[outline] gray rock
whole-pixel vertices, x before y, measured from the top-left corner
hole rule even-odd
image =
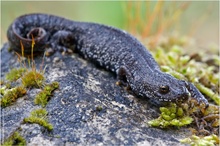
[[[152,145],[181,145],[178,140],[186,137],[189,133],[186,128],[177,129],[171,128],[166,130],[150,127],[147,122],[159,116],[158,106],[156,106],[146,99],[140,99],[127,92],[124,88],[116,85],[116,78],[114,74],[98,67],[88,61],[84,60],[76,54],[63,56],[58,52],[52,56],[43,58],[42,55],[35,57],[35,60],[38,70],[43,61],[46,68],[45,75],[47,82],[58,81],[60,85],[47,105],[46,108],[48,112],[48,119],[54,128],[50,133],[45,128],[35,124],[26,124],[22,122],[24,118],[29,116],[31,111],[41,107],[33,104],[34,97],[38,92],[33,89],[29,91],[25,98],[23,97],[13,105],[5,108],[1,108],[1,138],[2,142],[17,130],[26,140],[28,145],[67,145],[65,146],[76,145],[135,145],[145,146]],[[20,66],[15,53],[6,51],[8,47],[6,43],[1,50],[1,78],[3,78],[10,68],[18,67]]]

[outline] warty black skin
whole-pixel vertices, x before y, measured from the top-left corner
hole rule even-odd
[[[190,95],[200,103],[204,102],[207,108],[208,102],[206,99],[193,84],[185,81],[179,80],[168,74],[162,72],[152,56],[146,48],[135,38],[126,32],[115,28],[99,24],[73,21],[57,16],[45,14],[30,14],[18,17],[10,26],[7,32],[7,35],[11,49],[20,52],[21,50],[21,41],[24,47],[24,52],[30,54],[31,50],[32,36],[33,35],[35,41],[34,52],[44,52],[46,47],[50,47],[56,50],[64,50],[67,48],[72,48],[85,58],[94,62],[106,69],[110,70],[116,74],[119,80],[125,80],[127,84],[136,95],[153,99],[157,101],[178,101],[187,99]]]

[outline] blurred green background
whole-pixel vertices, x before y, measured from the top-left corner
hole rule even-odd
[[[6,35],[7,29],[11,22],[18,16],[29,13],[35,12],[48,13],[57,15],[65,17],[70,19],[79,21],[96,22],[113,26],[126,30],[128,15],[132,15],[133,11],[129,12],[127,8],[129,2],[117,1],[55,1],[49,1],[45,2],[41,1],[26,1],[22,2],[10,1],[1,1],[1,39],[2,43],[7,41]],[[180,22],[172,24],[173,28],[178,28],[179,33],[185,35],[189,29],[195,29],[194,37],[202,44],[206,44],[211,43],[219,44],[219,1],[192,1],[189,5],[180,16]],[[168,10],[173,8],[175,2],[167,1],[165,5]],[[150,9],[154,9],[154,5],[158,2],[152,2]],[[197,27],[196,22],[202,20]],[[146,5],[142,4],[143,8]]]

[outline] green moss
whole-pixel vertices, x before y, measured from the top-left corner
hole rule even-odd
[[[0,85],[4,85],[5,81],[1,80],[0,81]]]
[[[166,65],[162,66],[161,67],[162,71],[166,72],[170,74],[179,79],[187,80],[186,79],[186,77],[182,74],[174,70],[168,66],[164,66]]]
[[[26,140],[17,132],[16,132],[6,140],[3,144],[3,146],[14,146],[14,145],[18,146],[22,146],[26,145]]]
[[[40,93],[36,95],[36,97],[34,101],[34,103],[43,106],[41,107],[45,107],[49,100],[50,96],[51,96],[53,91],[59,87],[59,83],[57,82],[53,82],[50,84],[45,86],[44,88]]]
[[[41,73],[35,70],[31,70],[29,71],[25,74],[23,75],[22,80],[22,84],[26,87],[34,87],[38,88],[42,87],[43,84],[45,79],[44,78],[43,73]]]
[[[25,68],[13,68],[11,71],[6,74],[6,78],[7,80],[13,82],[11,81],[16,81],[18,79],[23,75],[26,70]]]
[[[218,105],[220,105],[220,97],[216,94],[210,89],[201,84],[195,84],[198,89],[204,94],[208,95],[213,101],[216,101],[214,102]]]
[[[6,88],[11,88],[11,84],[9,83],[7,83],[5,84]]]
[[[24,122],[29,123],[35,123],[40,125],[44,127],[48,130],[50,131],[53,130],[53,126],[49,123],[48,122],[46,118],[47,118],[47,111],[44,109],[39,109],[32,111],[30,117],[26,118],[24,118]]]
[[[180,142],[186,144],[190,144],[192,146],[214,146],[218,144],[219,144],[219,138],[218,136],[213,134],[213,135],[202,137],[200,137],[193,135],[191,137],[180,140]]]
[[[3,95],[5,94],[5,90],[7,89],[6,86],[1,86],[0,90],[0,94]]]
[[[3,94],[3,96],[0,100],[0,104],[2,107],[6,107],[10,105],[14,102],[20,97],[21,97],[26,94],[27,91],[26,90],[23,86],[19,86],[11,89],[6,89],[3,91],[1,91],[1,94]]]
[[[96,111],[102,111],[103,109],[103,107],[101,106],[97,106],[96,109]]]
[[[212,104],[211,103],[207,109],[200,109],[202,108],[198,109],[199,108],[193,110],[198,110],[196,111],[200,110],[203,115],[206,116],[217,115],[215,114],[219,115],[220,110],[220,106],[214,105]],[[195,106],[194,108],[196,108]],[[219,116],[218,117],[219,119]]]
[[[11,88],[11,84],[7,82],[4,82],[4,83],[0,85],[0,94],[3,95],[4,95],[7,90]]]
[[[160,109],[161,113],[159,117],[158,118],[148,122],[149,125],[156,127],[167,128],[168,126],[172,126],[181,127],[188,124],[192,123],[193,119],[191,117],[187,116],[184,115],[183,110],[182,108],[176,106],[176,104],[172,104],[168,107],[161,107]]]

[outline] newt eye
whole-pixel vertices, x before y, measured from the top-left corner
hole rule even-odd
[[[159,89],[159,92],[165,94],[169,92],[169,86],[165,85],[161,85]]]

